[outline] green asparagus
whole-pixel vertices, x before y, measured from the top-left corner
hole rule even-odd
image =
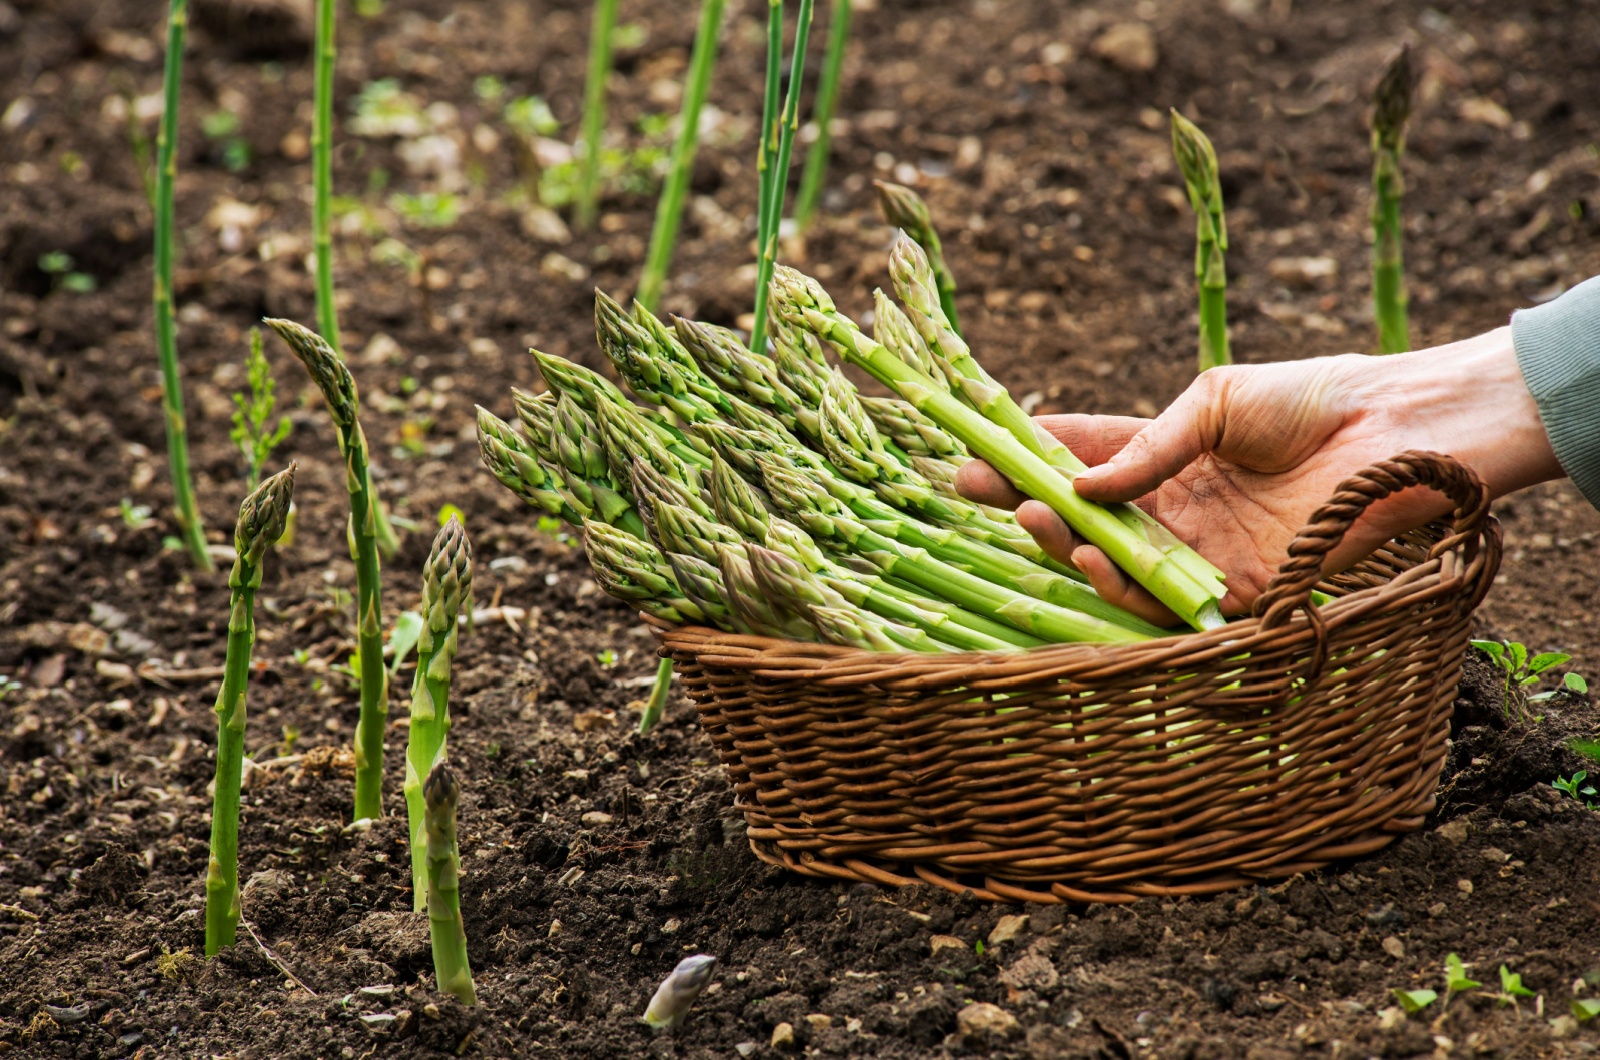
[[[464,602],[470,601],[473,574],[470,543],[460,520],[453,514],[435,537],[424,572],[421,614],[425,620],[417,646],[417,662],[410,709],[404,788],[412,856],[414,909],[422,912],[428,895],[425,823],[426,812],[422,789],[424,779],[445,759],[451,719],[448,702],[453,663],[457,649],[459,612]]]
[[[229,576],[230,609],[223,681],[215,705],[218,727],[210,854],[206,876],[206,955],[211,956],[234,943],[240,912],[238,872],[238,835],[246,714],[245,705],[251,654],[255,638],[254,599],[262,579],[262,564],[267,548],[282,536],[292,498],[295,467],[292,463],[286,470],[268,478],[242,502],[234,536],[236,558]]]
[[[458,850],[456,821],[459,785],[447,762],[442,760],[433,767],[423,784],[425,850],[427,877],[427,907],[437,989],[457,997],[464,1005],[475,1006],[475,990],[468,957],[464,923],[460,907]]]
[[[959,334],[959,323],[954,301],[956,283],[942,252],[942,243],[932,223],[931,214],[924,200],[911,188],[877,179],[874,184],[878,192],[880,208],[889,224],[905,233],[923,249],[933,270],[939,303],[952,328]]]
[[[1229,248],[1216,155],[1211,142],[1197,126],[1172,109],[1171,122],[1174,153],[1185,183],[1189,200],[1197,219],[1197,244],[1195,272],[1199,287],[1200,332],[1199,371],[1231,363],[1226,322],[1226,274],[1224,252]]]
[[[387,670],[383,662],[380,566],[377,541],[376,500],[370,484],[367,443],[358,418],[359,396],[351,374],[330,345],[321,336],[291,321],[268,318],[265,322],[281,336],[304,365],[322,393],[338,431],[338,445],[346,465],[346,484],[350,499],[347,533],[351,555],[356,564],[360,687],[360,712],[354,749],[356,762],[355,819],[382,817],[383,740],[387,721]]]
[[[1379,353],[1405,352],[1410,348],[1406,292],[1403,270],[1401,208],[1404,184],[1400,163],[1404,148],[1406,127],[1409,120],[1414,81],[1408,45],[1402,47],[1387,68],[1375,92],[1371,123],[1371,143],[1374,156],[1372,222],[1374,239],[1372,257],[1374,310],[1379,332]]]

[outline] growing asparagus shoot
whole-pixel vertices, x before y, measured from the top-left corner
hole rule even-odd
[[[679,118],[679,129],[655,218],[650,245],[636,298],[646,307],[653,308],[658,302],[674,250],[683,206],[687,193],[699,142],[700,115],[706,99],[717,50],[717,40],[725,0],[703,0]]]
[[[1187,194],[1197,220],[1197,243],[1195,273],[1199,288],[1199,371],[1231,363],[1226,324],[1226,273],[1224,255],[1228,244],[1216,155],[1212,143],[1200,129],[1174,109],[1170,112],[1174,154],[1185,182]]]
[[[836,108],[842,78],[844,53],[849,34],[852,11],[852,0],[833,0],[830,16],[828,45],[817,90],[813,119],[816,129],[816,137],[809,149],[796,201],[795,220],[797,228],[803,232],[810,223],[820,199],[826,176],[831,148],[831,124]]]
[[[942,243],[932,223],[931,214],[925,201],[910,187],[879,180],[873,182],[878,192],[880,208],[889,224],[905,232],[923,251],[933,272],[940,306],[952,330],[960,334],[959,322],[954,302],[956,283],[942,253]]]
[[[216,569],[208,548],[190,471],[187,427],[177,353],[173,300],[174,251],[174,197],[182,59],[188,21],[188,0],[170,0],[164,78],[164,104],[158,133],[154,233],[154,272],[153,295],[156,342],[163,383],[164,422],[174,494],[175,515],[181,538],[193,562],[205,572]]]
[[[717,957],[703,954],[697,954],[683,959],[663,981],[653,995],[642,1018],[645,1023],[656,1029],[671,1028],[680,1025],[697,999],[709,983],[717,965]]]
[[[807,47],[812,19],[814,0],[800,0],[798,18],[790,65],[790,75],[782,113],[777,130],[776,149],[769,157],[772,164],[771,172],[767,174],[758,216],[757,275],[752,348],[758,352],[764,351],[768,290],[776,260],[792,145],[798,126],[798,115]],[[774,59],[769,55],[769,70]]]
[[[421,613],[425,621],[417,645],[417,662],[411,701],[404,787],[412,855],[414,908],[421,912],[427,901],[426,807],[422,789],[426,777],[445,759],[451,719],[448,702],[453,662],[457,650],[459,613],[464,601],[470,601],[473,574],[470,542],[460,520],[453,514],[436,536],[424,571]]]
[[[212,956],[234,942],[240,913],[238,870],[238,831],[246,717],[245,703],[251,655],[255,637],[254,600],[262,578],[262,563],[267,549],[282,535],[292,497],[295,467],[291,466],[266,480],[242,501],[235,531],[236,558],[229,577],[230,607],[223,682],[215,704],[218,729],[210,853],[206,877],[206,955]]]
[[[356,763],[354,819],[382,817],[382,777],[383,739],[387,721],[387,671],[384,665],[381,613],[381,579],[377,537],[377,499],[370,486],[367,442],[359,421],[359,394],[350,372],[326,339],[294,322],[279,318],[264,321],[285,340],[294,354],[302,361],[323,395],[337,430],[338,445],[346,464],[350,514],[347,526],[350,551],[356,566],[358,655],[360,666],[360,712],[354,748]]]
[[[1406,127],[1410,116],[1414,81],[1408,44],[1392,59],[1376,89],[1371,120],[1371,141],[1374,158],[1371,220],[1374,238],[1372,263],[1374,311],[1378,329],[1379,352],[1383,354],[1403,352],[1410,348],[1402,249],[1401,200],[1404,193],[1404,182],[1400,164],[1404,149]]]
[[[423,785],[425,847],[427,875],[427,906],[437,988],[456,997],[465,1005],[475,1005],[475,990],[468,957],[459,891],[459,855],[457,839],[457,810],[459,783],[446,761],[441,760],[433,767]]]
[[[640,718],[638,730],[641,736],[647,733],[662,719],[668,698],[673,674],[673,661],[669,658],[662,658],[658,663],[657,672]]]
[[[612,67],[612,47],[618,0],[595,0],[585,87],[582,132],[585,147],[583,168],[576,218],[579,227],[587,229],[593,225],[597,213],[601,180],[602,141],[604,136],[606,111],[606,87]]]

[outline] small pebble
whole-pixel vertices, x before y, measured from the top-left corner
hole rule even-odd
[[[793,1048],[796,1042],[794,1026],[788,1022],[780,1022],[774,1027],[770,1041],[770,1048],[784,1050]]]

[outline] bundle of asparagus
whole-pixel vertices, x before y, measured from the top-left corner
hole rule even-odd
[[[902,237],[891,256],[891,273],[904,309],[879,291],[874,339],[841,314],[816,282],[780,266],[771,288],[772,356],[751,351],[728,329],[677,318],[666,324],[637,303],[629,309],[597,293],[598,342],[640,404],[597,373],[561,358],[533,351],[549,391],[513,394],[519,429],[480,407],[477,428],[484,462],[500,482],[541,511],[577,525],[600,586],[660,621],[890,651],[1009,651],[1068,641],[1139,642],[1169,633],[1099,598],[1074,570],[1047,557],[1007,513],[979,508],[955,495],[952,475],[961,462],[980,455],[1054,509],[1197,629],[1220,625],[1221,574],[1136,507],[1096,505],[1076,497],[1069,480],[1085,466],[1034,423],[977,362],[941,307],[939,282],[918,244]],[[894,398],[866,398],[824,354],[829,347],[894,390]]]

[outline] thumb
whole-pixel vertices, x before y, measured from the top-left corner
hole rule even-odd
[[[1161,415],[1142,429],[1107,462],[1084,470],[1074,479],[1074,487],[1084,498],[1106,503],[1132,501],[1149,493],[1182,471],[1201,454],[1212,449],[1221,435],[1223,416],[1225,367],[1206,371]]]

